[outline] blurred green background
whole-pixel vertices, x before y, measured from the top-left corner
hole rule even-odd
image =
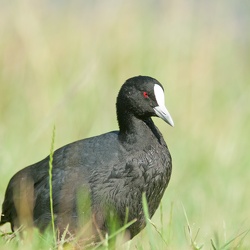
[[[250,228],[250,86],[250,2],[246,0],[239,1],[235,0],[207,1],[203,0],[135,1],[49,1],[21,0],[19,1],[1,1],[0,8],[0,204],[3,200],[5,189],[9,180],[14,173],[24,167],[40,160],[49,154],[53,126],[56,126],[56,148],[76,140],[117,129],[115,107],[116,97],[121,85],[126,79],[136,75],[149,75],[159,80],[165,86],[166,104],[175,122],[176,127],[172,128],[159,119],[153,119],[164,135],[173,159],[173,172],[171,181],[162,201],[162,211],[158,210],[152,220],[159,231],[163,232],[166,245],[157,232],[153,230],[157,249],[187,249],[191,247],[190,238],[195,239],[198,246],[204,245],[203,249],[212,249],[211,238],[217,246],[221,246],[241,233]],[[131,249],[149,249],[148,233],[144,230],[141,234],[134,238],[131,243]],[[247,234],[241,243],[242,237],[238,237],[229,247],[236,247],[239,242],[242,249],[250,249],[250,234]],[[1,229],[7,232],[10,227],[6,226]]]

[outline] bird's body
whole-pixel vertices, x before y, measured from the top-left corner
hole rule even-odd
[[[128,229],[131,238],[140,232],[145,225],[142,203],[142,195],[145,191],[148,204],[149,214],[151,218],[158,206],[170,179],[172,166],[171,157],[166,144],[161,134],[150,117],[155,116],[154,112],[173,126],[170,114],[159,114],[160,110],[155,111],[156,107],[162,106],[156,94],[158,85],[162,88],[159,82],[152,78],[139,76],[128,80],[123,86],[117,98],[117,115],[120,130],[85,139],[71,143],[55,151],[53,155],[52,185],[53,209],[56,226],[61,233],[69,224],[69,229],[73,232],[87,221],[79,219],[82,215],[90,217],[95,232],[109,232],[109,220],[111,211],[121,225],[126,221],[137,220]],[[2,209],[1,224],[10,222],[13,231],[22,224],[20,203],[25,199],[32,218],[32,223],[42,231],[51,223],[49,172],[49,156],[43,160],[25,168],[14,175],[10,181],[6,191],[5,198]]]

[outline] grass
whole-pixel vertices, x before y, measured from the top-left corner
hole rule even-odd
[[[56,243],[56,236],[55,221],[54,217],[53,202],[53,187],[52,183],[53,179],[52,180],[53,166],[53,155],[54,151],[55,135],[55,125],[53,129],[53,130],[51,146],[50,152],[49,169],[49,184],[50,190],[49,188],[50,196],[50,204],[51,220],[52,232],[54,240],[55,245]]]
[[[13,174],[22,168],[40,160],[50,153],[51,130],[55,124],[57,131],[55,149],[76,140],[117,129],[114,104],[120,85],[129,77],[140,74],[155,77],[164,85],[166,94],[166,103],[175,123],[175,127],[171,128],[158,119],[154,119],[167,142],[173,159],[173,174],[160,207],[149,223],[149,229],[144,230],[127,245],[124,249],[150,249],[150,237],[152,237],[151,248],[159,249],[250,249],[249,199],[250,159],[249,151],[250,107],[249,103],[250,97],[250,59],[249,5],[247,1],[165,1],[113,1],[104,4],[100,1],[77,1],[63,2],[29,1],[4,1],[0,3],[0,152],[0,204],[4,198],[4,192],[9,180]],[[41,236],[36,232],[28,239],[20,242],[17,237],[10,241],[9,225],[1,226],[0,249],[48,249],[53,247],[53,239],[49,236]]]

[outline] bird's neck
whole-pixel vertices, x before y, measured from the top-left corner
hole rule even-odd
[[[125,116],[123,112],[123,117],[118,117],[119,128],[120,128],[119,134],[119,138],[122,142],[130,144],[144,144],[148,142],[150,144],[152,141],[152,139],[157,139],[159,142],[160,140],[161,135],[156,127],[153,122],[151,118],[147,118],[143,120],[138,118],[133,115],[130,115],[129,113],[125,114]]]

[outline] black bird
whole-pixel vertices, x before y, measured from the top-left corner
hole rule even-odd
[[[77,141],[60,148],[54,152],[53,159],[52,184],[53,209],[56,228],[62,233],[68,225],[68,230],[73,233],[86,224],[85,215],[89,216],[94,234],[100,237],[101,233],[109,232],[111,213],[122,226],[127,217],[128,222],[136,219],[135,223],[127,228],[131,239],[144,228],[145,224],[142,201],[142,195],[145,191],[148,204],[149,216],[153,216],[158,206],[170,179],[172,167],[171,156],[162,135],[151,119],[152,116],[158,116],[170,125],[174,126],[173,121],[165,106],[163,86],[155,79],[147,76],[138,76],[128,79],[122,86],[117,98],[116,106],[119,131],[113,131],[97,136]],[[19,171],[11,178],[6,191],[2,209],[0,225],[9,222],[13,231],[29,221],[33,226],[37,227],[43,232],[51,223],[49,172],[49,156],[44,159]]]

